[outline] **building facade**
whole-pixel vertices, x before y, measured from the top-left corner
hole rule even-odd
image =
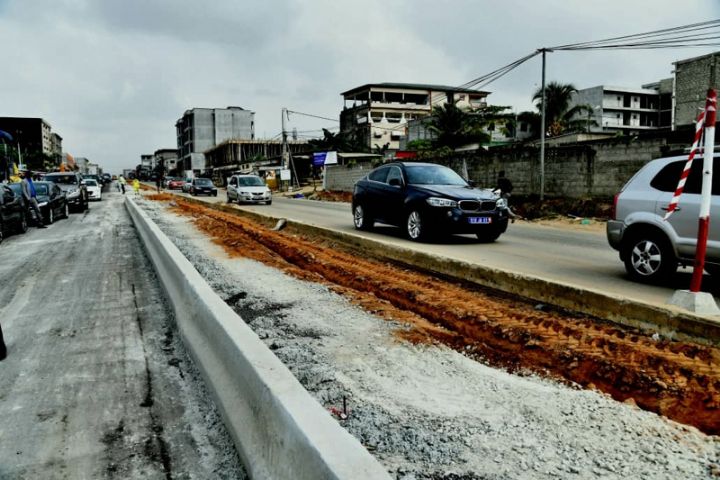
[[[53,157],[54,152],[53,147],[53,136],[50,123],[41,118],[17,117],[0,117],[0,129],[8,133],[13,136],[13,145],[19,153],[19,160],[29,168],[38,169],[43,169],[52,168],[52,162],[45,162],[46,157]]]
[[[63,157],[62,142],[62,138],[59,134],[55,133],[51,133],[51,154],[55,163],[56,168],[62,163]]]
[[[714,52],[710,54],[683,60],[674,63],[674,75],[675,80],[674,89],[674,128],[687,127],[693,125],[700,110],[705,106],[706,93],[709,87],[716,89],[720,88],[720,52]]]
[[[158,149],[153,153],[151,162],[152,166],[151,170],[155,168],[159,165],[163,165],[165,174],[173,173],[180,174],[177,171],[179,166],[178,149]],[[183,170],[182,165],[180,169]]]
[[[369,148],[388,144],[391,151],[400,150],[401,140],[407,135],[406,128],[408,123],[425,118],[431,114],[433,106],[440,106],[446,103],[455,103],[460,109],[473,109],[485,107],[488,92],[437,85],[390,83],[368,84],[343,92],[344,108],[340,116],[340,132],[353,134]]]
[[[204,172],[209,167],[203,153],[228,139],[254,139],[254,112],[238,107],[231,106],[226,108],[194,108],[186,111],[176,124],[178,158],[181,163],[181,169],[185,170],[190,176]]]
[[[570,107],[581,105],[588,106],[588,112],[579,116],[575,120],[587,120],[586,132],[621,132],[625,134],[635,134],[645,130],[657,130],[658,128],[671,126],[669,122],[663,125],[661,121],[661,96],[659,90],[648,88],[630,88],[601,85],[580,90],[572,95]]]

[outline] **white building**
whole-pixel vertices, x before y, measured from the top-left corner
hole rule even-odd
[[[455,103],[460,109],[471,109],[485,107],[488,92],[438,85],[394,83],[364,84],[343,93],[344,101],[344,108],[340,116],[340,132],[354,133],[369,147],[389,145],[391,151],[400,149],[400,142],[406,135],[406,127],[409,122],[430,116],[433,106],[441,106],[446,103]]]
[[[654,130],[666,126],[661,123],[661,96],[658,89],[644,88],[630,88],[601,85],[580,90],[573,95],[570,106],[585,105],[589,107],[589,112],[575,118],[579,120],[587,120],[587,132],[622,132],[626,134],[636,133],[646,130]]]

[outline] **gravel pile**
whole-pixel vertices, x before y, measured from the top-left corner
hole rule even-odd
[[[533,376],[521,376],[494,369],[445,347],[415,346],[397,340],[392,332],[404,326],[369,315],[322,285],[301,281],[251,260],[228,258],[224,251],[192,226],[188,219],[168,212],[161,203],[142,201],[143,207],[221,296],[246,321],[320,403],[338,418],[338,422],[363,443],[397,479],[507,479],[604,478],[687,479],[714,478],[720,474],[720,440],[592,391],[582,390]],[[343,419],[343,400],[347,406],[348,419]]]

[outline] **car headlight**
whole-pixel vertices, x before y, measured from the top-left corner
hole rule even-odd
[[[243,191],[239,192],[243,195],[249,195],[249,192]]]
[[[426,200],[429,205],[436,207],[457,207],[457,202],[449,199],[437,197],[430,197]]]
[[[38,205],[39,207],[43,207],[47,205],[49,203],[47,202],[39,202]]]
[[[496,206],[498,209],[502,209],[507,208],[507,203],[506,199],[502,198],[501,198],[496,201]]]

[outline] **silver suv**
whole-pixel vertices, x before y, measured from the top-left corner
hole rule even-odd
[[[630,277],[636,280],[654,283],[674,275],[679,265],[693,265],[695,255],[701,192],[703,158],[699,157],[695,159],[677,209],[666,222],[663,219],[687,160],[686,155],[653,160],[640,169],[615,197],[613,219],[607,223],[607,237],[610,245],[620,252],[620,256]],[[705,270],[713,276],[720,275],[720,156],[716,153],[714,158],[711,213]]]

